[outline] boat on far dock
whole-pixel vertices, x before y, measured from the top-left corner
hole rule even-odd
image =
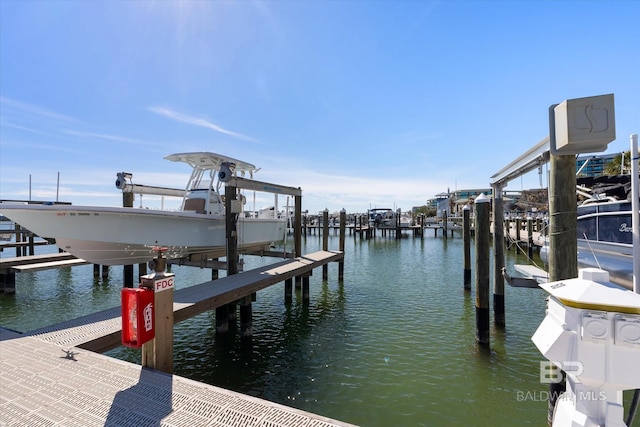
[[[208,152],[175,153],[164,158],[170,161],[185,163],[192,167],[192,172],[185,189],[181,209],[177,211],[155,210],[127,207],[108,207],[6,203],[0,204],[1,214],[42,237],[54,239],[59,248],[89,262],[104,265],[127,265],[147,262],[153,259],[161,247],[166,258],[181,258],[193,254],[206,253],[213,257],[226,256],[226,231],[224,185],[232,176],[249,174],[251,179],[258,169],[252,164],[219,154]],[[272,242],[281,240],[284,236],[287,218],[246,217],[242,212],[244,198],[239,194],[237,226],[238,249],[248,251],[268,249]],[[122,173],[115,185],[123,190],[125,184],[121,179]]]

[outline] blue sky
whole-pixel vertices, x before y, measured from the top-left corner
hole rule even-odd
[[[55,200],[58,171],[60,175],[59,199],[81,205],[120,205],[122,198],[114,183],[117,171],[132,172],[135,183],[183,188],[190,171],[187,166],[162,160],[166,154],[191,151],[212,151],[245,160],[262,168],[255,178],[303,189],[303,209],[360,212],[372,207],[395,207],[407,210],[448,189],[487,188],[493,174],[548,135],[548,107],[565,99],[615,93],[617,140],[609,145],[608,153],[629,149],[629,134],[640,132],[640,1],[284,1],[0,1],[0,199],[26,199],[29,194],[29,175],[33,200]],[[536,173],[508,184],[507,191],[539,187]],[[145,195],[143,205],[158,206],[160,200]],[[271,197],[258,196],[258,206],[271,204]]]

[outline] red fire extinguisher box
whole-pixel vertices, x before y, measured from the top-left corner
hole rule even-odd
[[[155,324],[154,303],[154,290],[145,288],[123,288],[121,293],[122,301],[122,344],[128,347],[139,348],[145,343],[154,338],[155,334],[154,329]]]

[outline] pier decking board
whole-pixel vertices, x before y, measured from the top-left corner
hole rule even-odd
[[[348,427],[353,425],[195,381],[175,375],[171,375],[88,351],[63,347],[6,330],[0,330],[0,426],[63,426],[67,427],[118,426],[156,426],[171,427],[216,425],[234,427],[270,426],[275,427]]]
[[[280,262],[193,286],[176,290],[174,294],[174,323],[179,322],[199,314],[236,301],[274,284],[298,276],[310,275],[314,268],[333,262],[342,260],[344,256],[343,252],[328,251],[318,251],[298,258],[285,260]],[[28,335],[35,336],[44,341],[97,352],[103,352],[121,345],[121,318],[120,307],[110,309],[29,332]]]
[[[33,264],[68,260],[75,259],[79,259],[67,252],[63,252],[61,253],[45,254],[25,256],[5,258],[0,258],[0,271],[18,266]]]
[[[11,269],[18,272],[37,271],[55,268],[68,267],[90,264],[89,262],[82,259],[69,259],[67,260],[62,260],[46,262],[25,265],[15,266]]]

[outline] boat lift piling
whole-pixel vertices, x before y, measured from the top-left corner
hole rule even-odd
[[[468,205],[465,205],[463,209],[463,234],[464,256],[464,282],[463,286],[465,291],[471,291],[471,260],[470,247],[471,243],[470,234],[470,209]]]
[[[504,217],[503,188],[499,183],[492,186],[493,200],[493,211],[492,222],[494,226],[493,232],[494,266],[493,300],[494,324],[500,327],[505,327],[505,293],[504,280],[502,271],[505,266],[504,247],[504,229],[501,225]],[[532,245],[530,245],[528,250],[532,250]]]
[[[327,251],[328,249],[329,219],[328,216],[329,211],[326,207],[323,211],[323,225],[322,248],[323,251]],[[327,281],[328,275],[328,265],[322,265],[322,279]]]
[[[490,233],[490,199],[482,194],[475,199],[476,213],[476,232],[475,236],[476,274],[476,340],[480,345],[489,346],[490,342],[490,338],[489,325],[490,321],[489,298],[489,255]]]

